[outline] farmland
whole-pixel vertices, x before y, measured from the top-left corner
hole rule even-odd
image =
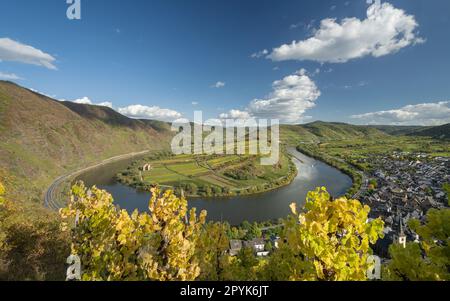
[[[169,187],[181,192],[181,189],[187,196],[227,196],[253,194],[268,191],[289,184],[295,176],[297,172],[296,168],[287,154],[281,154],[279,164],[268,166],[264,166],[260,164],[261,157],[256,155],[182,155],[174,156],[167,153],[160,153],[137,161],[116,176],[117,180],[125,184],[139,189],[148,190],[151,186],[156,185]],[[148,170],[142,170],[145,165],[150,166]]]

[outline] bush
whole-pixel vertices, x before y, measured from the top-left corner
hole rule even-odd
[[[70,248],[69,237],[64,233],[60,231],[60,219],[57,215],[42,208],[38,205],[28,203],[25,205],[17,201],[13,202],[3,199],[0,195],[0,280],[35,280],[39,281],[48,280],[64,280],[66,271],[65,261],[70,254]],[[0,183],[0,192],[2,187]]]

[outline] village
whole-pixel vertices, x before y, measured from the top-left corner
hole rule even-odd
[[[392,242],[406,243],[411,241],[420,242],[420,237],[408,228],[409,219],[416,219],[424,222],[427,211],[432,208],[439,209],[448,207],[448,199],[443,187],[449,181],[450,157],[433,157],[420,153],[395,152],[391,155],[378,155],[365,159],[375,165],[371,173],[368,187],[366,192],[362,194],[360,200],[371,207],[371,218],[382,217],[385,223],[385,238],[377,243],[374,252],[383,257],[387,257],[388,247]]]

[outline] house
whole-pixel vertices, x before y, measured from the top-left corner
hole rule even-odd
[[[152,169],[152,165],[147,163],[148,164],[143,165],[140,169],[143,171],[150,171]]]
[[[229,252],[230,256],[235,256],[241,251],[242,247],[242,241],[240,240],[230,240],[230,247]]]
[[[256,253],[261,252],[263,252],[265,249],[265,244],[264,239],[260,238],[255,238],[257,239],[252,239],[254,240],[244,242],[244,246],[250,248],[252,248]]]

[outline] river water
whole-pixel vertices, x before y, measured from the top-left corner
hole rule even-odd
[[[307,193],[317,187],[325,186],[333,197],[342,196],[352,185],[351,178],[336,169],[322,162],[306,156],[291,147],[289,151],[294,157],[294,161],[299,171],[297,176],[290,185],[268,192],[256,195],[225,198],[189,198],[189,207],[195,207],[199,211],[205,209],[208,213],[208,220],[221,221],[227,221],[234,226],[246,220],[252,222],[256,221],[260,222],[285,217],[290,213],[289,205],[294,202],[300,206],[304,205]],[[112,163],[89,171],[77,178],[83,180],[87,186],[96,186],[111,193],[116,203],[122,208],[131,212],[136,209],[142,212],[148,209],[148,203],[151,193],[138,191],[132,188],[119,183],[114,180],[114,175],[123,170],[136,158]]]

